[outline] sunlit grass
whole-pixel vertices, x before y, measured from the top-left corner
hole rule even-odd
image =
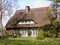
[[[17,37],[15,38],[7,38],[10,40],[36,40],[36,37]]]
[[[41,40],[40,38],[39,40],[34,37],[17,37],[13,38],[9,37],[10,38],[4,38],[0,39],[0,45],[60,45],[60,38],[46,38]]]

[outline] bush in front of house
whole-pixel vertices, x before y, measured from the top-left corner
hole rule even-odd
[[[51,38],[56,38],[56,34],[54,33],[52,33]]]
[[[28,36],[31,36],[32,33],[31,30],[28,30]]]
[[[37,39],[44,39],[44,33],[42,29],[38,31]]]
[[[51,31],[44,31],[44,37],[51,37],[52,33],[49,32]]]
[[[58,36],[59,39],[60,37],[60,33],[59,31],[57,36]]]
[[[55,34],[58,33],[58,29],[56,25],[52,24],[47,24],[45,25],[40,27],[40,30],[41,28],[44,32],[44,37],[54,38],[58,35]]]
[[[8,38],[9,36],[9,35],[8,31],[5,31],[5,33],[4,38]]]
[[[44,31],[44,37],[55,38],[56,36],[56,34],[51,32],[49,29],[48,31]]]

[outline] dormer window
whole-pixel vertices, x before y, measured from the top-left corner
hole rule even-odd
[[[23,20],[18,23],[19,24],[35,24],[35,22],[31,20]]]

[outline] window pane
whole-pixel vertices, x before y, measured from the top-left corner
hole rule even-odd
[[[34,24],[34,21],[30,20],[25,20],[27,21],[21,21],[17,24]]]
[[[33,30],[33,35],[36,35],[36,30]]]

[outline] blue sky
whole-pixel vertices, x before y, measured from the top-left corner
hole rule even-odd
[[[27,6],[30,6],[32,8],[43,7],[49,6],[51,3],[51,1],[43,0],[18,0],[18,3],[17,3],[19,7],[17,8],[20,9],[24,9],[26,5]]]

